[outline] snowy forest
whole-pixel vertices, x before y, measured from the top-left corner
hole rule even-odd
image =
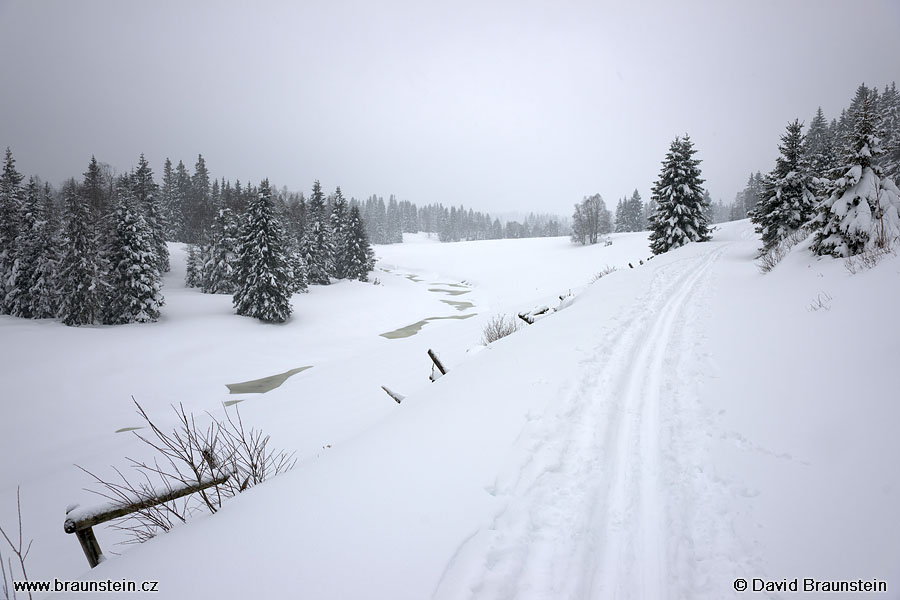
[[[82,181],[68,180],[57,195],[48,184],[33,176],[24,185],[11,151],[7,148],[0,186],[0,313],[25,318],[58,318],[67,325],[116,324],[157,321],[164,302],[160,276],[169,270],[168,240],[188,243],[187,285],[212,294],[233,294],[236,313],[279,323],[290,315],[290,294],[307,290],[308,284],[327,285],[332,278],[366,281],[373,266],[373,256],[357,203],[344,200],[339,187],[327,200],[317,181],[302,219],[292,218],[291,208],[272,192],[266,179],[257,186],[210,179],[204,159],[199,155],[193,175],[179,162],[175,168],[166,160],[161,186],[154,181],[152,169],[142,154],[135,169],[119,177],[92,157]]]
[[[820,106],[805,132],[799,118],[788,124],[778,147],[780,153],[774,169],[764,176],[759,172],[751,173],[746,186],[729,206],[713,202],[704,188],[696,152],[688,134],[672,141],[647,205],[643,203],[636,189],[630,198],[619,199],[613,219],[599,193],[588,197],[574,207],[572,240],[584,245],[597,243],[603,234],[650,229],[651,249],[655,255],[694,241],[708,241],[711,224],[750,217],[763,241],[759,253],[769,267],[792,245],[815,233],[814,252],[820,255],[852,256],[873,248],[888,250],[900,235],[898,190],[895,183],[900,175],[900,97],[893,82],[881,92],[861,83],[848,107],[829,123]]]

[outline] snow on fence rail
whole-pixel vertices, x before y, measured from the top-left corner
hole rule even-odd
[[[165,493],[138,498],[129,503],[113,502],[98,506],[81,508],[78,504],[67,509],[64,529],[66,533],[76,534],[91,568],[95,567],[105,559],[98,542],[92,530],[93,526],[119,518],[202,490],[225,483],[229,479],[230,473],[213,478],[205,478],[198,482],[189,483],[167,490]]]

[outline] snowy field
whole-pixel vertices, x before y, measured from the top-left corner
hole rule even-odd
[[[286,325],[269,325],[233,315],[230,298],[183,288],[184,251],[172,244],[173,271],[165,278],[163,318],[155,324],[77,328],[0,316],[0,370],[5,390],[0,417],[0,524],[14,528],[16,485],[21,486],[25,535],[35,539],[28,566],[31,579],[157,580],[164,598],[208,597],[389,598],[731,598],[735,578],[887,581],[892,598],[900,591],[900,436],[896,435],[900,325],[894,314],[900,286],[900,258],[888,258],[874,269],[851,276],[839,260],[814,258],[801,244],[771,274],[761,275],[752,260],[759,242],[745,221],[720,226],[712,242],[691,245],[639,264],[649,256],[646,234],[614,234],[612,246],[579,247],[562,238],[440,244],[420,234],[399,245],[376,247],[378,283],[343,282],[294,297],[294,316]],[[132,396],[161,424],[175,426],[172,403],[220,416],[235,399],[245,421],[266,431],[276,446],[298,452],[297,468],[235,498],[213,517],[200,517],[140,546],[118,546],[119,535],[102,526],[94,528],[109,560],[90,571],[76,539],[62,531],[66,505],[97,502],[85,490],[91,480],[72,464],[105,474],[145,451],[131,433],[116,431],[139,425]],[[572,305],[484,349],[481,330],[492,315],[559,305],[559,296],[572,292]],[[307,367],[264,394],[230,394],[227,386]],[[450,373],[431,384],[429,347],[440,355]],[[382,336],[405,328],[424,320],[420,330],[406,337]],[[383,384],[407,397],[399,406],[378,387]],[[592,276],[608,265],[619,270],[591,284]]]

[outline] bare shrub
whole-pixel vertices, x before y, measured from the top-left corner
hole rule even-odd
[[[171,433],[166,433],[155,424],[143,408],[135,401],[138,413],[152,433],[144,436],[135,432],[135,436],[154,450],[157,456],[150,462],[127,458],[134,473],[130,478],[114,467],[119,481],[106,480],[82,468],[103,489],[90,491],[114,503],[128,504],[156,497],[186,485],[198,484],[226,474],[230,475],[227,481],[191,495],[142,509],[112,522],[111,526],[128,534],[127,543],[140,543],[183,522],[196,513],[215,513],[225,500],[271,477],[291,469],[297,463],[294,454],[272,449],[269,444],[269,436],[254,428],[246,428],[236,406],[233,416],[226,410],[226,420],[219,420],[208,414],[211,422],[204,427],[198,425],[193,414],[188,414],[180,404],[175,410],[179,426]]]
[[[794,246],[803,241],[810,235],[810,231],[808,227],[804,226],[790,232],[774,246],[767,251],[760,254],[759,258],[758,267],[762,273],[768,273],[787,255]]]
[[[591,283],[594,283],[599,280],[603,277],[617,270],[613,265],[612,267],[607,265],[600,271],[594,274],[591,280]]]
[[[482,344],[486,345],[509,335],[515,332],[519,329],[519,325],[513,316],[508,318],[504,315],[496,315],[490,319],[483,329]]]
[[[876,245],[868,247],[861,253],[844,259],[844,265],[847,271],[852,274],[875,267],[882,259],[888,256],[896,256],[896,248],[900,243],[900,236],[891,243],[884,245]]]
[[[0,525],[0,533],[7,543],[18,560],[19,566],[22,576],[22,580],[27,583],[28,579],[25,562],[32,546],[33,540],[29,540],[26,546],[23,539],[23,532],[20,490],[17,486],[18,535],[15,542]],[[14,584],[15,580],[15,572],[13,568],[12,558],[8,558],[4,565],[2,553],[0,553],[0,581],[2,585],[3,598],[7,600],[15,598]],[[28,591],[28,598],[32,599],[32,593]]]
[[[826,292],[820,292],[807,308],[808,312],[815,312],[819,310],[830,310],[831,306],[831,301],[834,299]]]

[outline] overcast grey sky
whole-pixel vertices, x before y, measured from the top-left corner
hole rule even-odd
[[[308,191],[315,178],[329,191],[339,184],[347,196],[395,195],[417,203],[463,204],[485,211],[531,210],[567,213],[583,195],[600,192],[609,204],[637,188],[646,199],[671,139],[687,131],[693,137],[712,198],[731,201],[751,170],[771,170],[784,126],[797,116],[808,122],[820,104],[829,119],[847,105],[860,81],[880,87],[900,78],[900,0],[578,2],[480,1],[169,2],[0,0],[0,145],[11,147],[23,173],[36,173],[55,184],[84,171],[91,155],[124,171],[144,152],[159,177],[166,155],[191,167],[202,152],[213,176],[257,182],[267,176],[275,185]]]

